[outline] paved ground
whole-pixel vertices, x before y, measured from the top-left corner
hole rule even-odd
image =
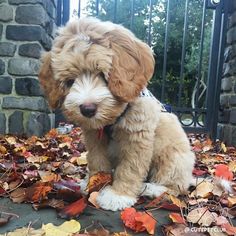
[[[65,221],[57,217],[55,209],[44,209],[36,211],[32,208],[30,204],[14,204],[10,199],[6,199],[0,198],[0,212],[6,212],[13,213],[19,215],[19,218],[14,218],[6,225],[0,227],[0,234],[10,231],[12,231],[17,228],[25,226],[28,226],[30,222],[32,223],[34,228],[38,228],[41,227],[42,223],[53,223],[57,226]],[[83,229],[91,225],[93,221],[95,222],[99,222],[103,227],[112,232],[120,232],[124,231],[124,227],[120,219],[120,213],[116,212],[106,211],[93,209],[93,208],[88,207],[85,211],[78,219]],[[155,235],[163,236],[160,225],[169,223],[168,218],[168,212],[164,210],[159,210],[152,213],[158,221],[157,231]],[[139,236],[144,235],[149,235],[146,233],[134,234]],[[127,230],[127,232],[131,232]]]

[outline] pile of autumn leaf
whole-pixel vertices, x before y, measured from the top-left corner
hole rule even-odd
[[[81,139],[81,132],[80,128],[75,128],[68,134],[59,134],[55,128],[42,138],[34,137],[26,138],[7,135],[0,137],[0,197],[9,197],[14,203],[31,203],[34,209],[38,210],[47,207],[55,208],[59,216],[69,220],[57,227],[51,224],[43,225],[41,229],[35,230],[31,226],[17,230],[6,235],[44,235],[49,236],[53,235],[74,236],[84,235],[119,236],[129,236],[128,232],[112,233],[103,228],[93,230],[89,232],[80,230],[79,217],[88,206],[99,208],[96,202],[98,191],[106,185],[112,183],[110,174],[100,173],[90,178],[86,191],[81,191],[80,183],[85,177],[87,172],[86,151]],[[119,216],[126,227],[135,233],[144,231],[149,234],[154,234],[158,221],[155,214],[160,208],[168,210],[171,223],[162,227],[164,235],[187,235],[191,236],[200,235],[220,236],[225,235],[236,235],[236,227],[231,223],[236,216],[236,186],[234,182],[236,175],[236,149],[232,147],[227,147],[221,142],[212,143],[205,135],[189,135],[190,142],[197,158],[195,168],[193,172],[196,178],[196,186],[182,196],[177,198],[165,193],[153,200],[147,199],[142,197],[134,207],[124,209]],[[0,226],[5,224],[14,219],[14,214],[1,214]]]

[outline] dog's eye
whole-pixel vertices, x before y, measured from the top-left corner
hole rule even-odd
[[[73,85],[74,81],[73,79],[70,79],[66,81],[66,86],[69,88]]]
[[[102,72],[101,71],[98,75],[103,79],[106,84],[108,83],[106,79],[105,74]]]

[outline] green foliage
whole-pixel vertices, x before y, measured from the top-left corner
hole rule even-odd
[[[170,10],[167,49],[167,62],[165,84],[165,98],[163,102],[173,105],[177,105],[180,80],[181,57],[182,49],[184,24],[185,0],[170,0]],[[182,82],[181,105],[190,106],[192,93],[198,75],[201,35],[203,0],[189,0],[187,12],[188,19],[185,49],[184,72]],[[167,0],[153,0],[152,20],[151,29],[151,46],[154,52],[156,61],[155,72],[153,78],[148,86],[154,94],[159,98],[161,98],[162,75],[165,44],[166,16]],[[99,13],[98,17],[103,20],[107,20],[114,21],[128,28],[131,26],[131,0],[117,0],[117,7],[115,12],[115,0],[99,0]],[[146,0],[138,1],[134,1],[134,13],[132,30],[138,38],[147,42],[148,40],[150,1]],[[202,53],[203,57],[200,74],[200,76],[207,74],[208,65],[211,29],[212,25],[212,11],[208,10],[205,19],[204,27],[205,33]],[[89,15],[95,15],[95,0],[89,0],[86,9]]]

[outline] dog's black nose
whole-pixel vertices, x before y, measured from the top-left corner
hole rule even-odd
[[[83,116],[84,115],[86,117],[90,118],[94,116],[96,113],[97,109],[97,105],[93,103],[87,103],[80,105],[80,110]]]

